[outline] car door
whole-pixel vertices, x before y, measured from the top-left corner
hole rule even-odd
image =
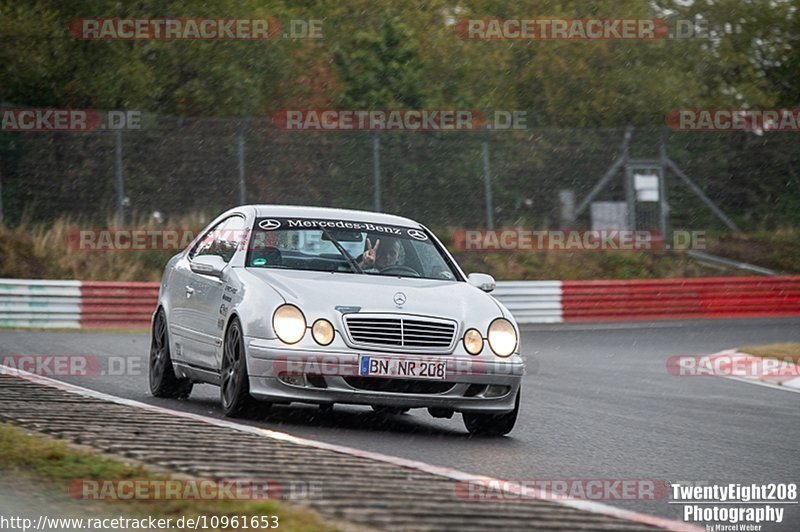
[[[189,328],[189,284],[192,273],[189,268],[189,261],[186,255],[177,259],[173,266],[165,287],[168,312],[168,321],[171,355],[174,361],[179,362],[187,361],[187,352],[190,348],[191,340],[191,332]]]
[[[199,323],[194,295],[196,290],[194,284],[196,274],[191,271],[191,260],[199,253],[205,253],[207,249],[213,247],[214,243],[213,238],[221,228],[226,218],[204,229],[200,237],[192,245],[191,249],[180,257],[173,265],[166,288],[169,312],[168,321],[170,336],[172,358],[177,362],[193,364],[198,361],[197,353],[201,350],[198,334]]]
[[[217,371],[216,352],[221,345],[225,321],[224,317],[228,315],[227,303],[222,299],[225,283],[224,278],[229,274],[228,267],[224,270],[222,278],[198,273],[191,271],[191,261],[202,255],[218,255],[229,264],[239,245],[245,229],[245,217],[238,215],[233,215],[220,222],[201,240],[201,244],[189,258],[189,281],[186,289],[188,325],[191,336],[191,364],[200,368]]]

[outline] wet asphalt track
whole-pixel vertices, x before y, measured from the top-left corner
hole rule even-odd
[[[800,394],[714,377],[675,377],[668,374],[665,363],[670,356],[705,354],[745,344],[800,341],[800,319],[774,319],[644,323],[640,324],[532,326],[525,329],[521,344],[530,370],[524,384],[520,420],[509,438],[469,438],[457,414],[452,420],[432,419],[423,409],[385,420],[361,407],[337,406],[333,412],[324,414],[314,407],[298,405],[273,407],[267,418],[249,423],[313,439],[422,461],[475,473],[509,479],[648,479],[750,484],[800,481]],[[0,330],[0,355],[44,354],[128,357],[135,362],[131,375],[59,378],[64,381],[129,399],[221,418],[216,387],[197,385],[189,401],[154,400],[147,392],[146,360],[150,338],[143,334],[56,333]],[[660,501],[609,502],[614,506],[681,520],[682,506]],[[767,526],[764,531],[800,529],[800,506],[786,506],[783,527]]]

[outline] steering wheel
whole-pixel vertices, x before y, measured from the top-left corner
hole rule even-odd
[[[380,274],[385,275],[407,275],[415,277],[420,277],[420,274],[414,269],[408,266],[402,265],[392,265],[380,270]]]

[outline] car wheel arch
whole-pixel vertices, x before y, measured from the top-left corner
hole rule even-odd
[[[220,349],[218,361],[217,366],[217,370],[221,372],[222,368],[223,360],[225,355],[224,351],[229,330],[234,320],[238,320],[244,336],[244,332],[243,323],[241,318],[236,311],[232,311],[227,318],[227,320],[223,329],[220,345]]]
[[[154,324],[156,316],[160,313],[158,312],[164,312],[165,317],[168,315],[164,306],[161,302],[159,302],[151,317],[151,329]]]
[[[223,342],[225,337],[227,337],[228,332],[234,320],[238,320],[238,321],[242,330],[243,337],[245,335],[244,326],[244,322],[239,315],[238,311],[232,311],[228,317],[224,328],[223,337]]]
[[[159,302],[156,308],[151,317],[150,329],[152,330],[155,324],[155,320],[159,313],[163,313],[164,317],[167,327],[167,333],[171,342],[171,337],[169,329],[170,320],[169,319],[169,315],[167,309],[163,303]]]

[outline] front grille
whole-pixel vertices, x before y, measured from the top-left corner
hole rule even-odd
[[[439,394],[444,393],[452,389],[455,385],[449,382],[406,379],[402,379],[370,377],[344,377],[345,382],[354,388],[367,391],[387,392],[417,394]]]
[[[350,339],[353,345],[375,348],[398,348],[409,351],[444,352],[449,352],[452,348],[456,330],[455,322],[442,319],[385,314],[381,315],[366,315],[357,314],[345,316],[344,321]]]

